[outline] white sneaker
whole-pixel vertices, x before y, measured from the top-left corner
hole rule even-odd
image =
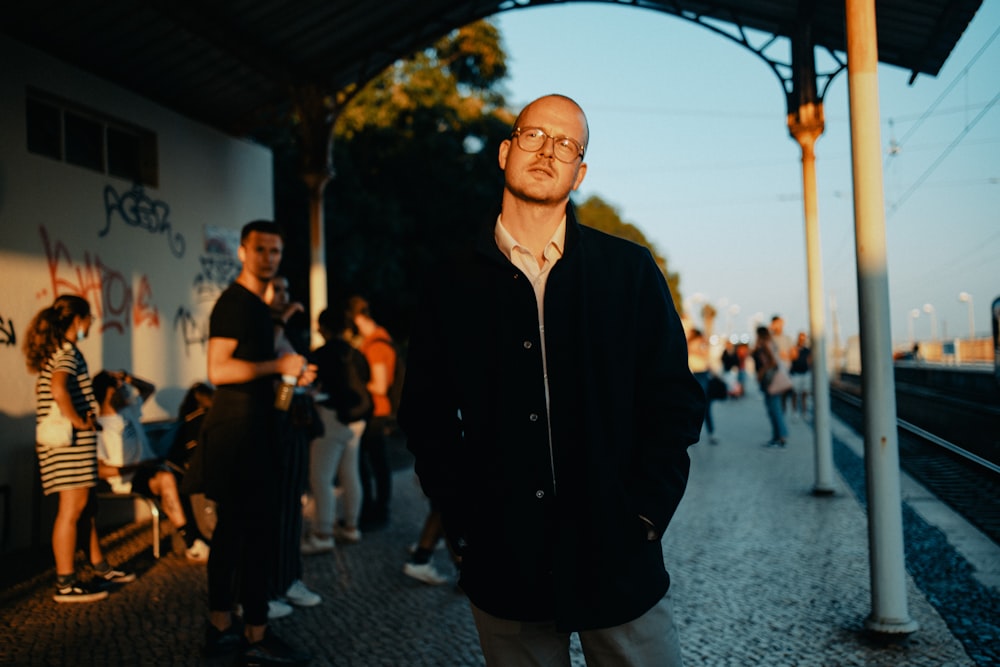
[[[345,526],[338,523],[333,526],[333,537],[335,541],[345,543],[355,544],[360,542],[362,536],[360,531],[356,528],[348,528]]]
[[[190,547],[185,550],[185,554],[188,560],[199,563],[204,563],[208,561],[210,553],[210,547],[200,538],[195,540],[191,547]]]
[[[404,566],[403,573],[410,577],[427,584],[432,585],[438,585],[446,583],[447,579],[437,571],[431,563],[417,564],[407,562]]]
[[[293,612],[293,608],[288,604],[279,600],[272,600],[268,602],[268,619],[271,620],[282,618],[289,615]]]
[[[332,551],[335,545],[334,537],[329,537],[323,538],[310,533],[304,537],[301,543],[301,553],[306,556],[324,553]]]
[[[295,580],[291,585],[285,594],[285,599],[292,604],[301,607],[310,607],[318,605],[322,602],[321,596],[307,588],[305,584],[300,580]]]

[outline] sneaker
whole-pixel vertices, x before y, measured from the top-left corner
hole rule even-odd
[[[272,600],[268,602],[268,619],[271,620],[282,618],[289,615],[293,612],[293,608],[288,604],[279,600]]]
[[[447,579],[437,571],[431,563],[418,564],[407,562],[404,566],[403,573],[410,577],[427,584],[432,585],[438,585],[446,583]]]
[[[335,542],[333,537],[320,537],[313,534],[309,534],[301,541],[301,552],[303,556],[313,555],[330,552],[334,549]]]
[[[244,640],[241,644],[242,653],[237,664],[247,667],[259,667],[277,665],[283,665],[293,667],[300,667],[305,665],[312,659],[311,655],[295,649],[275,635],[271,630],[267,629],[261,641],[251,644]]]
[[[285,595],[286,600],[294,605],[302,607],[310,607],[318,605],[322,602],[321,596],[307,588],[305,584],[300,580],[295,580],[288,589]]]
[[[107,598],[109,594],[107,590],[95,590],[88,586],[73,580],[72,583],[62,586],[57,585],[53,599],[58,603],[76,603],[93,602]]]
[[[207,562],[210,554],[210,547],[200,538],[195,540],[191,547],[187,548],[185,551],[186,558],[192,562],[203,563]]]
[[[209,658],[220,657],[237,651],[240,646],[243,636],[242,626],[235,620],[228,628],[220,631],[210,623],[206,623],[205,642],[202,649],[203,656]]]
[[[109,568],[107,571],[101,572],[96,572],[96,576],[100,578],[107,583],[118,584],[122,584],[134,582],[137,579],[135,573],[127,572],[113,568]]]
[[[355,544],[361,541],[361,532],[356,528],[349,528],[339,523],[334,525],[333,532],[333,537],[336,542]]]
[[[419,546],[419,542],[412,542],[407,547],[407,553],[411,556],[418,550]],[[446,544],[444,539],[439,539],[435,544],[434,551],[438,551],[444,548],[445,544]]]

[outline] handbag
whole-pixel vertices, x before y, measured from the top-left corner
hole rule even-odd
[[[792,389],[793,385],[787,372],[779,366],[775,371],[772,378],[766,388],[767,393],[771,395],[780,395]]]
[[[708,392],[707,392],[709,400],[725,400],[728,396],[729,390],[727,384],[720,378],[714,375],[710,379],[708,385]]]
[[[57,403],[53,401],[50,411],[36,426],[36,442],[43,447],[63,447],[70,446],[73,442],[73,429],[71,420],[63,415]]]

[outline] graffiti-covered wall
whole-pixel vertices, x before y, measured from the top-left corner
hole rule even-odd
[[[158,389],[143,411],[145,421],[173,417],[187,386],[206,377],[207,318],[217,296],[239,271],[235,250],[241,225],[252,219],[273,217],[272,163],[270,150],[223,134],[0,35],[0,181],[0,430],[0,501],[8,505],[3,514],[12,517],[4,550],[28,545],[37,516],[28,516],[38,504],[34,454],[34,376],[27,372],[21,347],[25,329],[32,317],[61,293],[85,296],[97,318],[88,339],[80,345],[92,374],[103,368],[124,368],[155,383]]]

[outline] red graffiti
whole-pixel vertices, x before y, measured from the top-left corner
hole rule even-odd
[[[97,254],[84,251],[82,262],[74,262],[67,247],[63,242],[51,239],[45,227],[41,225],[40,232],[47,259],[53,296],[66,293],[75,294],[88,300],[97,318],[100,331],[114,330],[122,333],[130,324],[137,328],[145,324],[153,328],[159,328],[159,313],[153,302],[153,295],[148,278],[144,273],[139,279],[138,288],[134,290],[122,272],[106,265]]]

